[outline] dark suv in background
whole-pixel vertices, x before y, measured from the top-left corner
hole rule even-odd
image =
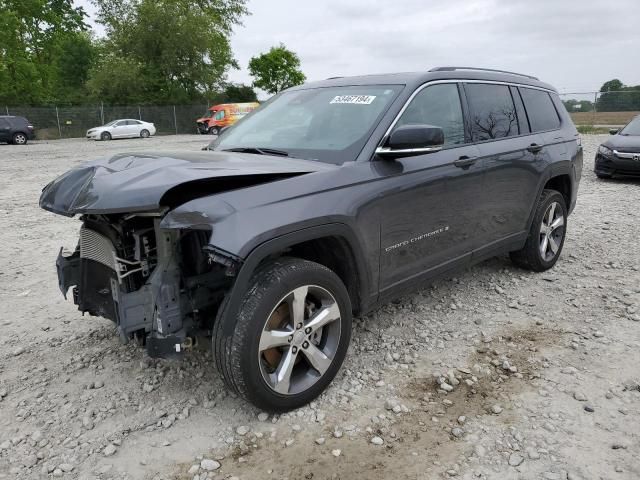
[[[463,269],[486,258],[507,253],[518,266],[539,272],[553,267],[562,252],[568,217],[575,205],[582,168],[581,140],[555,89],[531,76],[481,69],[446,67],[425,72],[334,78],[285,90],[222,133],[204,152],[120,154],[77,167],[45,186],[40,199],[41,207],[64,216],[80,215],[82,225],[76,252],[58,255],[57,265],[60,288],[65,295],[71,287],[73,299],[81,311],[113,319],[122,338],[141,341],[152,355],[182,354],[202,332],[211,334],[216,365],[228,387],[261,408],[285,411],[306,404],[322,392],[338,372],[350,342],[353,314],[360,315],[434,277]]]
[[[35,133],[33,125],[24,117],[16,116],[0,116],[0,142],[4,142],[11,143],[15,145],[25,145],[27,141],[35,138]]]

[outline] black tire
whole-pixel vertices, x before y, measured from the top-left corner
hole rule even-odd
[[[514,264],[520,267],[537,272],[546,271],[554,266],[561,254],[566,236],[567,222],[568,213],[565,200],[562,194],[554,190],[545,189],[540,197],[525,245],[523,248],[517,251],[510,252],[510,257]],[[562,227],[556,227],[562,229],[561,238],[554,239],[554,244],[557,245],[557,251],[550,257],[544,258],[542,254],[542,242],[541,238],[543,225],[543,219],[548,213],[551,206],[554,202],[559,206],[563,220]]]
[[[602,179],[610,179],[613,177],[609,174],[597,173],[596,171],[595,175],[596,173],[597,178]]]
[[[219,131],[220,131],[219,127],[215,126],[213,126],[209,128],[208,133],[214,135],[219,135]]]
[[[112,137],[110,133],[108,132],[103,132],[100,137],[101,140],[104,141],[108,141],[112,139]]]
[[[142,129],[140,133],[140,137],[144,139],[145,138],[149,138],[150,136],[150,132],[146,129]]]
[[[12,137],[12,143],[15,145],[26,145],[28,141],[27,135],[21,132],[16,132]]]
[[[350,342],[352,317],[349,295],[343,283],[334,272],[319,264],[295,258],[280,258],[261,267],[253,276],[241,302],[237,317],[225,314],[226,302],[220,308],[213,330],[213,351],[217,367],[227,387],[262,410],[274,412],[286,411],[300,407],[312,401],[330,384],[342,365]],[[339,335],[329,367],[305,390],[295,393],[280,394],[264,378],[264,357],[260,350],[260,339],[267,322],[273,315],[279,305],[285,305],[284,299],[287,295],[302,286],[308,286],[329,292],[339,309],[340,318],[334,321],[339,325]],[[304,354],[305,363],[297,368],[311,368]],[[301,363],[296,358],[294,365]],[[285,350],[294,348],[286,345]]]

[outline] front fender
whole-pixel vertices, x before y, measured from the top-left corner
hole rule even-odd
[[[327,237],[340,237],[346,240],[354,257],[354,263],[358,280],[358,287],[357,298],[360,305],[353,305],[357,311],[366,311],[375,301],[376,296],[371,290],[371,272],[367,269],[363,253],[360,248],[355,234],[348,225],[337,223],[331,223],[309,227],[287,233],[263,242],[254,248],[241,263],[234,282],[227,295],[223,315],[235,317],[238,313],[242,299],[248,287],[250,280],[260,263],[272,254],[281,252],[292,246],[307,241]],[[227,322],[225,328],[230,329],[224,334],[231,335],[234,322]]]

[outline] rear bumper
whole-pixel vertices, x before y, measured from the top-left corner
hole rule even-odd
[[[595,165],[594,172],[603,175],[636,176],[640,176],[640,160],[624,159],[618,157],[614,155],[610,156],[605,156],[597,152],[595,159]]]

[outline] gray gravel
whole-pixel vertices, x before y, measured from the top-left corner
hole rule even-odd
[[[41,186],[81,161],[112,152],[149,149],[199,149],[207,139],[195,135],[97,143],[78,140],[33,143],[22,147],[0,145],[3,186],[0,190],[0,327],[0,478],[195,479],[222,478],[368,478],[559,479],[640,479],[640,261],[640,180],[598,181],[591,171],[594,151],[605,136],[584,136],[585,171],[562,257],[553,271],[535,274],[514,268],[506,257],[496,258],[388,304],[354,323],[353,341],[344,367],[329,390],[311,405],[289,414],[268,416],[229,394],[219,380],[205,345],[180,362],[151,360],[133,345],[121,345],[110,321],[81,316],[56,288],[54,259],[60,245],[74,246],[79,222],[43,212],[36,205]]]

